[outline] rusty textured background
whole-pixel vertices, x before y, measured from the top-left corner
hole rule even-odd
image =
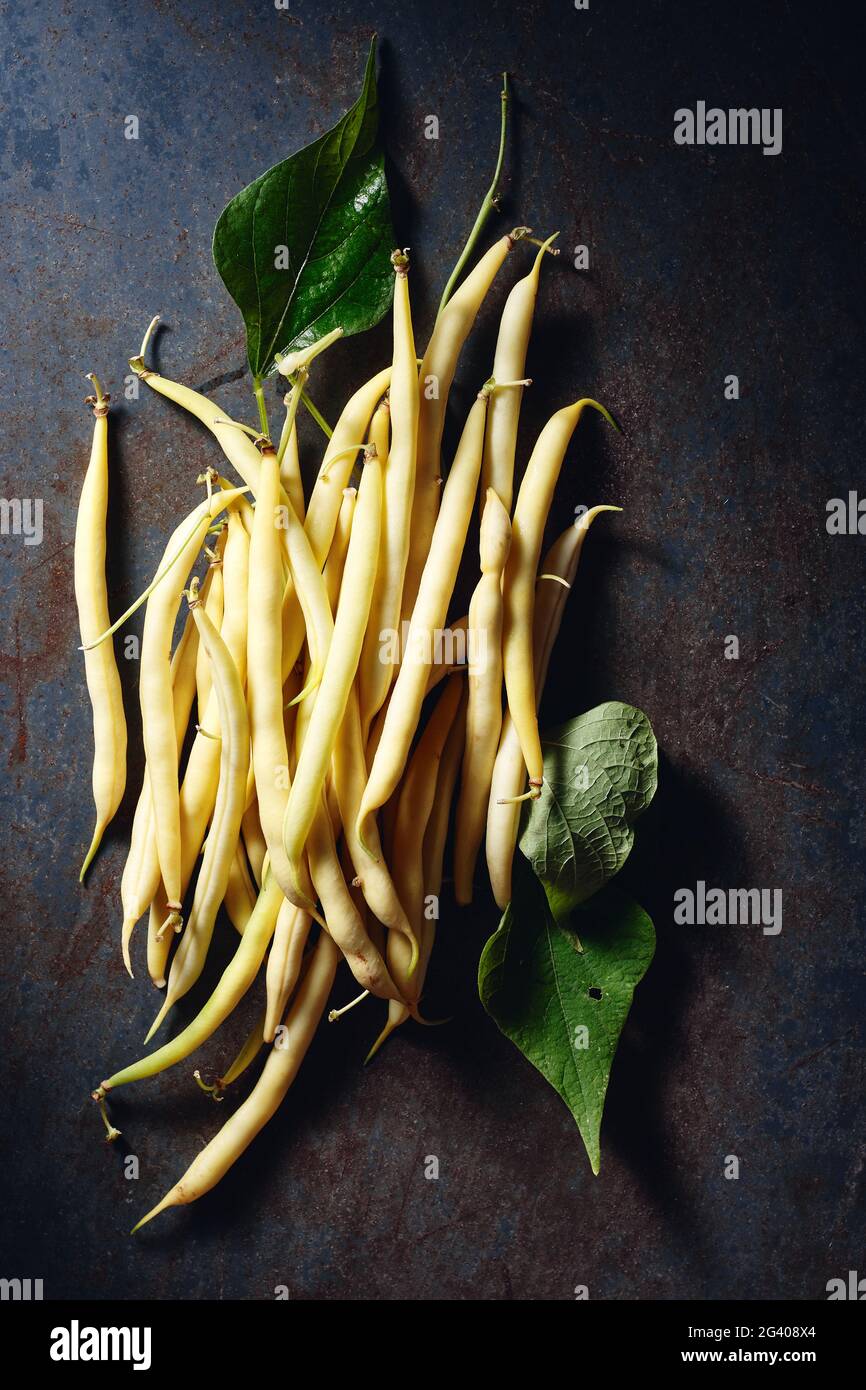
[[[268,1298],[278,1283],[300,1298],[567,1299],[581,1282],[594,1298],[823,1298],[826,1280],[863,1266],[863,661],[863,538],[826,535],[825,504],[863,479],[863,123],[854,39],[813,5],[643,2],[436,4],[194,3],[188,0],[0,4],[3,37],[0,277],[6,330],[1,394],[3,495],[44,498],[43,545],[3,536],[0,619],[3,786],[3,1274],[44,1278],[46,1297]],[[129,1240],[129,1226],[177,1177],[223,1116],[192,1086],[189,1064],[119,1095],[113,1111],[142,1176],[125,1180],[122,1150],[105,1148],[88,1088],[138,1051],[157,996],[121,971],[117,888],[142,759],[133,717],[130,791],[84,892],[76,872],[91,830],[89,722],[70,583],[74,513],[90,437],[83,373],[98,371],[112,390],[111,600],[118,612],[143,585],[213,446],[202,430],[154,395],[123,402],[124,364],[152,312],[164,314],[160,367],[251,416],[240,323],[210,264],[215,216],[244,182],[330,125],[355,95],[371,30],[382,34],[381,92],[398,240],[414,249],[412,284],[420,340],[489,176],[498,131],[497,72],[514,73],[516,101],[500,230],[519,221],[562,232],[560,264],[545,266],[520,454],[549,410],[585,391],[608,401],[625,425],[624,439],[586,423],[556,501],[560,523],[578,502],[619,501],[625,514],[592,533],[545,709],[551,721],[616,696],[646,709],[662,746],[661,788],[623,879],[655,918],[660,942],[616,1058],[604,1127],[602,1176],[593,1180],[568,1111],[483,1014],[474,992],[474,968],[493,913],[447,909],[431,983],[431,1012],[455,1015],[449,1028],[400,1035],[366,1071],[359,1062],[377,1025],[372,1004],[320,1035],[282,1112],[214,1195]],[[695,102],[784,108],[784,153],[675,147],[672,112]],[[673,926],[672,893],[696,882],[784,889],[784,931]],[[316,394],[328,412],[388,354],[386,328],[334,350],[317,373]],[[496,287],[461,366],[451,429],[488,368],[507,277]],[[223,1064],[244,1025],[235,1021],[205,1049],[205,1072]],[[135,716],[137,666],[121,660],[130,715]],[[569,248],[590,245],[590,273],[571,268]],[[725,402],[722,378],[738,373],[743,398]],[[725,1155],[741,1158],[740,1181],[722,1179]],[[423,1180],[426,1154],[440,1157],[440,1181]],[[725,635],[740,637],[740,660],[723,659]],[[139,116],[140,140],[123,139],[125,115]],[[442,122],[437,143],[422,136],[428,113]]]

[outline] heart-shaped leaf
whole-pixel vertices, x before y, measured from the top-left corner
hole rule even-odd
[[[633,845],[633,824],[652,799],[657,785],[657,744],[649,722],[643,712],[621,702],[606,702],[543,736],[544,782],[539,799],[529,804],[522,827],[520,846],[544,885],[553,913],[558,917],[592,896],[622,867]]]
[[[390,262],[393,236],[383,157],[377,141],[378,119],[374,39],[371,45],[362,91],[356,103],[330,132],[267,171],[232,199],[218,219],[212,243],[215,266],[245,319],[249,364],[256,379],[273,371],[278,353],[310,345],[338,326],[349,336],[374,326],[388,310],[393,292],[393,269]]]
[[[479,996],[499,1027],[560,1094],[577,1122],[594,1174],[600,1169],[600,1126],[612,1062],[635,989],[651,962],[656,941],[652,921],[638,904],[613,886],[559,920],[553,916],[543,886],[520,851],[515,853],[511,902],[496,933],[486,943],[479,965]]]

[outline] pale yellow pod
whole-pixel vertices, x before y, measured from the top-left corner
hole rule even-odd
[[[497,904],[503,912],[510,900],[513,856],[517,841],[521,809],[519,798],[525,774],[525,766],[518,735],[510,715],[506,713],[493,771],[487,812],[486,853],[491,886]],[[604,511],[620,511],[618,507],[598,506],[586,512],[558,538],[545,556],[537,583],[533,627],[533,661],[536,674],[536,699],[540,702],[546,680],[551,655],[577,569],[585,536],[594,519]]]
[[[480,557],[481,577],[471,600],[468,620],[469,644],[473,659],[468,670],[468,700],[466,720],[465,750],[456,818],[454,860],[455,896],[459,905],[466,905],[472,901],[474,867],[484,832],[491,779],[502,725],[502,638],[503,616],[502,577],[510,545],[511,528],[508,511],[492,488],[488,488],[480,532]]]
[[[415,481],[419,410],[419,382],[408,285],[408,261],[405,253],[395,252],[392,258],[396,272],[393,312],[393,361],[389,401],[392,438],[384,470],[382,533],[379,564],[367,632],[364,641],[358,678],[362,733],[365,744],[372,720],[382,706],[397,670],[396,661],[383,659],[382,638],[399,628],[404,580],[408,560]]]
[[[444,854],[452,802],[460,768],[465,739],[465,726],[467,706],[465,690],[460,706],[454,719],[440,759],[435,798],[425,833],[423,849],[423,865],[425,904],[429,900],[435,900],[438,911],[443,875]],[[425,907],[418,972],[418,996],[422,995],[437,928],[437,916]]]
[[[349,692],[346,710],[333,756],[333,777],[344,832],[345,842],[356,876],[355,880],[373,916],[387,928],[404,934],[409,942],[410,957],[414,963],[418,954],[418,944],[398,895],[383,855],[375,819],[371,820],[368,830],[368,852],[361,843],[357,833],[357,819],[367,777],[367,767],[362,737],[356,687]]]
[[[552,236],[540,248],[530,272],[512,287],[503,309],[494,357],[493,378],[500,381],[517,380],[523,378],[539,283],[541,264],[553,241]],[[516,386],[512,391],[495,393],[489,408],[482,465],[481,492],[482,507],[488,487],[494,490],[509,513],[512,506],[515,456],[520,412],[524,387]]]
[[[74,585],[82,644],[93,642],[110,626],[105,568],[108,491],[108,397],[103,394],[97,378],[90,377],[97,394],[93,398],[94,428],[90,458],[79,501],[74,544]],[[79,874],[81,882],[98,848],[106,827],[116,813],[125,789],[127,735],[121,685],[112,643],[110,639],[84,653],[86,682],[92,710],[94,745],[92,784],[96,813],[96,822],[91,843]]]
[[[300,521],[304,521],[306,508],[303,484],[301,474],[298,441],[296,423],[292,421],[288,439],[280,470],[281,484]],[[290,393],[285,398],[287,405],[290,399]]]
[[[145,768],[142,786],[133,819],[130,847],[121,880],[122,925],[121,946],[125,966],[131,977],[130,942],[135,925],[149,908],[159,885],[159,867],[149,782]],[[178,754],[182,745],[196,693],[198,629],[189,613],[171,662],[172,691]],[[164,982],[164,969],[169,943],[167,937],[165,943],[166,951],[156,969],[155,981],[160,987]],[[210,570],[205,582],[210,582]]]
[[[230,1014],[256,978],[273,934],[282,899],[279,887],[272,875],[267,874],[251,917],[230,961],[206,1004],[183,1030],[160,1047],[104,1080],[99,1089],[103,1094],[115,1087],[156,1075],[186,1058],[211,1036]]]
[[[448,399],[460,354],[486,296],[509,251],[527,229],[519,228],[498,240],[479,261],[438,316],[419,374],[419,409],[415,482],[409,553],[403,586],[402,613],[407,618],[411,615],[430,548],[441,497],[441,445]]]
[[[606,409],[593,400],[584,398],[554,414],[540,433],[521,483],[513,518],[511,546],[505,571],[504,592],[503,662],[509,710],[519,737],[529,779],[530,795],[538,797],[543,780],[543,760],[539,735],[532,649],[535,583],[544,530],[564,456],[584,409],[590,407],[600,412],[610,423],[615,424]]]
[[[325,587],[332,615],[336,612],[357,498],[357,489],[347,487],[344,491],[336,528],[324,570]]]
[[[200,729],[193,741],[180,790],[179,809],[181,848],[181,900],[187,891],[216,799],[220,764],[220,720],[218,699],[212,690]],[[250,547],[248,535],[241,516],[233,507],[228,515],[228,529],[223,565],[225,601],[221,633],[242,683],[245,679],[247,639],[247,587]],[[153,870],[148,948],[148,969],[157,988],[164,985],[164,970],[170,944],[170,932],[159,936],[167,911],[164,886],[159,882],[158,862]]]
[[[388,366],[374,376],[350,397],[339,418],[324,454],[321,467],[310,497],[305,526],[313,553],[320,568],[324,565],[331,543],[341,504],[343,490],[349,483],[356,457],[345,453],[350,446],[365,439],[374,410],[389,386],[392,368]]]
[[[159,321],[158,315],[151,321],[144,338],[139,355],[131,359],[129,365],[141,380],[145,381],[149,388],[178,405],[199,419],[216,437],[226,457],[247,485],[257,494],[260,469],[260,456],[252,440],[227,417],[225,410],[218,407],[205,396],[179,383],[174,382],[147,368],[144,360],[150,338]]]
[[[401,998],[383,958],[368,936],[361,917],[349,891],[338,857],[333,827],[322,795],[310,827],[306,845],[310,875],[321,904],[328,932],[339,947],[361,989],[381,998]]]
[[[277,454],[271,447],[262,451],[262,463],[250,551],[250,574],[248,596],[247,693],[258,811],[273,874],[285,896],[291,881],[282,843],[282,823],[289,792],[289,758],[283,719],[283,682],[281,636],[281,610],[284,586],[282,579],[280,531],[278,525],[280,494]],[[289,526],[298,522],[293,510],[288,507]]]
[[[435,916],[441,884],[441,856],[438,861],[439,879],[434,888],[428,887],[426,854],[435,854],[440,846],[427,849],[431,823],[436,816],[436,836],[441,836],[443,853],[448,814],[463,741],[462,717],[464,685],[461,675],[454,675],[447,682],[413,756],[398,797],[394,828],[394,851],[395,879],[420,946],[417,967],[411,966],[406,939],[390,932],[387,944],[387,961],[408,1002],[389,1000],[388,1020],[365,1059],[369,1062],[393,1031],[411,1016],[423,1023],[418,1007],[435,934]],[[444,826],[435,810],[441,794],[446,800]],[[448,764],[443,775],[442,762],[450,748]],[[431,892],[437,903],[430,901]]]
[[[370,823],[375,812],[388,801],[402,776],[418,721],[429,677],[436,637],[444,628],[473,507],[480,472],[485,420],[490,389],[486,385],[472,405],[444,491],[408,632],[399,672],[393,685],[385,719],[360,808],[357,829],[362,843],[369,843]],[[455,301],[456,295],[443,312],[446,316]]]
[[[295,893],[299,891],[299,870],[302,853],[321,795],[359,661],[376,572],[381,520],[382,479],[380,460],[368,449],[361,480],[335,620],[333,634],[286,806],[282,843]]]
[[[210,550],[208,570],[205,583],[202,587],[202,600],[206,611],[215,628],[219,631],[222,623],[224,603],[222,564],[227,532],[225,527]],[[196,702],[199,721],[204,719],[211,688],[212,680],[209,660],[203,646],[199,644],[196,663]]]
[[[271,1042],[300,975],[304,951],[313,920],[305,911],[284,900],[280,909],[268,957],[266,973],[266,1008],[264,1017],[259,1029],[259,1042]]]
[[[205,846],[189,920],[171,964],[165,1000],[145,1041],[156,1032],[170,1008],[192,988],[202,971],[214,928],[219,907],[224,899],[239,836],[246,795],[246,784],[250,753],[250,736],[242,682],[230,652],[197,596],[197,586],[193,584],[189,599],[202,646],[208,655],[220,717],[220,769],[212,822]]]
[[[425,832],[423,848],[423,872],[425,896],[439,899],[443,880],[443,866],[452,802],[460,770],[465,740],[466,692],[453,722],[440,760],[435,799]],[[429,932],[428,920],[425,915],[424,938],[426,943]],[[429,961],[430,951],[426,944],[423,954],[424,961]]]
[[[317,685],[326,660],[333,630],[333,621],[325,583],[321,570],[322,564],[315,555],[307,535],[290,506],[286,505],[279,513],[280,529],[290,564],[290,571],[283,596],[281,619],[281,674],[284,685],[298,661],[305,637],[309,648],[313,673],[310,678],[309,689]],[[291,619],[287,627],[285,621],[287,615],[296,609],[299,616]],[[286,599],[290,594],[292,602],[287,609]]]
[[[371,420],[368,436],[368,442],[374,446],[382,468],[384,477],[387,466],[390,449],[391,426],[390,397],[387,393],[378,404]]]
[[[178,774],[178,750],[174,719],[171,679],[171,638],[182,592],[209,525],[238,495],[237,489],[215,493],[176,529],[168,543],[160,567],[164,575],[147,600],[141,646],[140,699],[144,745],[152,797],[160,869],[172,926],[179,926],[182,897],[180,816]]]
[[[395,886],[416,936],[422,934],[424,918],[423,840],[435,799],[440,759],[463,695],[464,679],[456,673],[448,679],[409,762],[399,795],[394,831],[393,871]],[[389,938],[387,956],[392,975],[409,1005],[417,1003],[420,993],[419,971],[408,974],[409,952],[405,937],[393,932]]]
[[[260,890],[263,880],[267,847],[261,827],[257,803],[255,798],[246,810],[242,822],[242,836],[253,877]]]
[[[317,567],[321,570],[329,553],[342,501],[343,489],[348,485],[360,447],[359,441],[365,440],[373,411],[390,383],[391,371],[390,366],[374,376],[350,397],[339,418],[324,454],[321,467],[311,494],[304,526]],[[284,669],[284,676],[298,658],[304,638],[304,622],[293,585],[288,586],[285,594],[282,614]],[[357,453],[350,447],[357,444]]]
[[[246,860],[242,840],[239,839],[232,857],[224,900],[226,912],[235,929],[242,935],[251,915],[257,895]]]
[[[298,1071],[326,1007],[340,957],[338,949],[324,931],[318,939],[310,964],[296,993],[257,1083],[248,1097],[229,1118],[215,1137],[196,1157],[182,1178],[138,1224],[136,1230],[168,1207],[191,1203],[213,1188],[250,1144],[281,1104]]]

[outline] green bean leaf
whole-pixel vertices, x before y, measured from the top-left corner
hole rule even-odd
[[[559,919],[553,916],[543,886],[520,851],[515,854],[512,900],[495,934],[486,942],[479,965],[479,991],[482,1003],[499,1027],[560,1094],[574,1117],[595,1175],[600,1169],[600,1127],[612,1062],[636,987],[652,960],[656,937],[651,919],[637,903],[613,885]]]
[[[554,916],[561,916],[599,891],[624,864],[633,844],[635,820],[651,801],[657,786],[657,744],[649,721],[640,710],[619,702],[606,702],[543,736],[544,782],[540,797],[527,805],[519,844],[543,884]]]
[[[325,135],[267,171],[231,200],[217,222],[212,243],[215,266],[245,320],[249,364],[256,379],[274,371],[278,353],[309,346],[339,326],[347,336],[370,329],[386,314],[393,295],[393,269],[389,260],[394,243],[383,157],[378,141],[378,105],[373,38],[360,97],[343,118]]]

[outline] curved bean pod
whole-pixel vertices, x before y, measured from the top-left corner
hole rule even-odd
[[[487,815],[486,840],[487,865],[493,894],[499,908],[504,911],[511,897],[511,878],[513,857],[518,835],[521,807],[518,799],[525,772],[525,765],[518,735],[510,714],[506,713],[492,775]],[[598,506],[589,510],[560,536],[545,556],[537,586],[533,626],[533,662],[536,675],[536,698],[540,703],[552,651],[558,633],[568,596],[576,574],[584,539],[593,520],[604,511],[620,511],[618,507]]]
[[[108,436],[107,417],[109,397],[104,395],[96,376],[89,376],[97,394],[87,400],[93,405],[94,427],[90,458],[79,501],[74,544],[74,587],[83,647],[94,640],[110,626],[105,568],[108,489]],[[127,733],[120,679],[111,642],[107,641],[84,652],[86,681],[92,710],[94,745],[92,784],[96,813],[96,822],[90,846],[79,873],[81,882],[100,845],[104,830],[118,809],[125,789]]]
[[[270,1050],[264,1069],[252,1092],[211,1141],[196,1157],[182,1178],[136,1226],[135,1232],[168,1207],[190,1204],[213,1188],[245,1150],[277,1110],[297,1074],[326,1006],[340,957],[337,948],[325,932],[319,938],[311,961],[285,1019],[284,1030]]]
[[[389,401],[392,436],[384,470],[382,533],[379,565],[358,674],[362,734],[365,745],[372,720],[383,704],[397,667],[382,659],[381,638],[399,627],[404,579],[408,559],[415,480],[419,409],[419,383],[408,286],[408,259],[403,251],[391,255],[396,271],[393,313],[393,361]]]
[[[310,915],[284,899],[279,912],[268,958],[266,973],[266,1010],[258,1030],[257,1044],[272,1041],[300,974],[304,950],[312,923]]]
[[[225,896],[231,865],[237,846],[246,795],[246,784],[250,750],[250,738],[243,686],[230,652],[197,596],[197,587],[193,583],[189,601],[202,646],[208,656],[220,716],[220,767],[218,787],[211,828],[206,842],[190,917],[171,966],[165,999],[145,1041],[155,1033],[171,1007],[191,989],[201,974],[219,908]]]
[[[460,674],[449,678],[413,755],[398,798],[394,830],[394,850],[395,882],[420,945],[417,969],[411,971],[406,940],[391,931],[388,936],[387,957],[392,973],[408,1002],[389,1000],[388,1019],[365,1060],[369,1061],[394,1030],[411,1016],[423,1023],[418,1008],[436,924],[425,914],[425,895],[424,842],[437,796],[441,760],[461,708],[464,686]],[[447,800],[449,806],[454,783],[452,778]],[[458,749],[462,744],[463,731],[461,725]]]
[[[185,896],[198,858],[217,795],[220,761],[220,732],[219,706],[216,694],[211,692],[201,726],[193,741],[180,789],[179,804],[181,851],[181,899]],[[223,563],[225,601],[221,635],[243,684],[246,672],[247,624],[247,585],[250,546],[241,508],[236,512],[233,506],[228,515],[228,530]],[[170,945],[170,935],[161,931],[166,918],[166,897],[157,862],[150,869],[152,876],[148,881],[152,898],[148,942],[148,965],[151,977],[160,989],[165,984],[164,973]]]
[[[121,878],[122,929],[121,946],[124,963],[129,974],[133,976],[130,958],[130,940],[136,924],[148,909],[159,886],[159,868],[154,829],[152,801],[146,767],[142,785],[133,819],[130,848]],[[189,613],[171,662],[172,691],[175,726],[179,756],[196,693],[198,630]],[[165,937],[166,955],[157,971],[156,979],[162,984],[169,939]],[[209,583],[211,570],[204,583]]]
[[[441,487],[441,444],[448,398],[460,354],[483,302],[498,272],[516,241],[526,233],[527,228],[517,228],[496,242],[479,261],[445,306],[437,320],[420,369],[420,391],[415,482],[409,553],[403,586],[402,611],[407,618],[412,613],[431,543],[440,503]]]
[[[196,510],[199,520],[187,540],[189,518],[175,530],[166,548],[165,557],[173,556],[180,546],[178,559],[149,597],[146,608],[141,647],[140,698],[144,744],[152,797],[159,863],[172,925],[179,926],[182,897],[178,757],[171,688],[171,639],[181,594],[208,527],[214,517],[231,504],[240,491],[232,489],[216,493]]]
[[[205,551],[209,562],[205,584],[202,585],[201,600],[210,619],[217,631],[221,629],[224,607],[224,590],[222,564],[227,532],[224,527],[215,545]],[[196,666],[196,704],[199,721],[204,722],[212,681],[209,659],[203,647],[199,643]]]
[[[359,661],[377,567],[381,517],[382,475],[379,461],[370,448],[366,453],[331,643],[303,742],[285,813],[282,842],[295,891],[300,892],[299,866],[303,849],[319,802]]]
[[[390,930],[402,933],[408,939],[410,954],[410,975],[418,956],[418,943],[398,895],[383,855],[375,819],[371,819],[368,829],[369,854],[361,843],[357,833],[358,812],[366,783],[366,765],[356,690],[354,686],[350,692],[346,710],[333,755],[333,776],[346,844],[356,876],[355,880],[373,916]]]
[[[210,997],[198,1014],[181,1032],[158,1049],[119,1071],[103,1082],[93,1095],[101,1099],[111,1089],[158,1074],[181,1061],[211,1036],[230,1014],[253,982],[259,970],[274,931],[283,896],[273,876],[269,874],[266,878],[249,921],[232,957]]]
[[[372,815],[389,800],[402,776],[418,721],[431,666],[434,638],[442,631],[458,570],[479,479],[487,405],[492,386],[483,387],[470,411],[445,488],[410,625],[400,669],[393,686],[381,734],[359,811],[357,831],[362,843],[369,843]],[[448,315],[462,290],[457,293],[442,315]]]
[[[480,534],[480,557],[481,577],[470,602],[468,624],[471,649],[478,667],[469,666],[465,750],[456,819],[454,857],[455,898],[459,905],[471,903],[476,859],[484,832],[490,783],[502,725],[502,577],[510,546],[511,528],[508,511],[492,488],[488,487]]]
[[[526,359],[539,283],[541,266],[545,253],[551,250],[555,234],[543,243],[529,273],[515,284],[509,294],[502,313],[494,358],[493,377],[498,380],[513,380],[524,376]],[[512,507],[515,453],[523,388],[517,387],[512,391],[496,394],[490,404],[482,465],[482,507],[488,487],[494,490],[509,513]]]

